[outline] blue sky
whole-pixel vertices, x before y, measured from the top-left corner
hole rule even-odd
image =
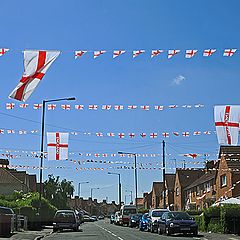
[[[239,51],[231,58],[222,57],[224,48],[239,48],[239,34],[237,30],[239,23],[239,1],[220,3],[216,1],[157,1],[115,1],[105,0],[71,1],[43,0],[40,4],[33,1],[1,1],[0,19],[2,36],[0,40],[0,47],[5,47],[11,50],[0,58],[1,74],[0,103],[1,129],[40,129],[41,112],[31,108],[23,110],[18,108],[11,111],[5,110],[5,104],[12,101],[7,97],[19,81],[23,72],[23,49],[55,49],[63,52],[51,67],[37,89],[28,101],[29,104],[39,103],[44,99],[73,96],[77,98],[76,104],[142,105],[178,105],[203,103],[205,107],[200,109],[167,109],[163,111],[143,111],[139,110],[107,111],[100,110],[64,111],[59,108],[55,111],[46,111],[46,123],[59,127],[46,126],[46,131],[67,131],[62,127],[84,132],[126,132],[139,133],[185,131],[214,131],[213,106],[217,104],[239,104]],[[125,139],[77,135],[70,138],[70,152],[113,153],[120,151],[143,153],[161,153],[162,136],[154,140],[149,138]],[[45,167],[52,167],[44,172],[44,179],[51,173],[73,181],[75,187],[79,181],[90,181],[89,185],[82,186],[83,197],[90,197],[90,187],[101,187],[100,191],[94,191],[94,197],[101,199],[117,200],[117,176],[107,176],[107,171],[76,171],[74,164],[67,162],[45,162]],[[166,139],[167,153],[171,154],[167,159],[167,165],[174,168],[173,159],[177,160],[177,166],[181,167],[183,161],[190,162],[194,160],[178,155],[188,153],[210,153],[213,160],[219,149],[216,136],[212,134],[185,138],[172,136]],[[20,150],[40,150],[40,135],[11,135],[5,134],[0,136],[2,153],[5,149]],[[139,170],[139,196],[145,191],[150,191],[152,181],[158,181],[162,179],[161,171]],[[134,190],[133,170],[111,170],[122,174],[123,193],[127,190]],[[11,160],[11,164],[38,166],[39,160],[25,157]],[[192,59],[183,58],[185,49],[198,49],[199,53]],[[202,51],[208,48],[217,48],[216,54],[208,58],[202,57]],[[180,53],[171,59],[167,59],[167,49],[181,49]],[[155,58],[150,59],[151,49],[164,49],[164,53]],[[82,58],[74,60],[74,50],[89,50]],[[112,51],[121,49],[128,51],[118,58],[112,60]],[[108,52],[96,59],[91,55],[93,50],[105,50]],[[161,158],[139,158],[138,162],[161,162]],[[143,49],[147,52],[133,59],[131,51]],[[85,167],[110,167],[105,165],[96,163]],[[180,75],[183,80],[178,84],[172,84]],[[63,166],[67,169],[55,169],[56,166]],[[29,170],[29,172],[38,174],[38,170]],[[196,160],[203,162],[204,158],[200,157]],[[113,161],[124,160],[116,157]],[[32,122],[17,118],[22,118],[36,122]],[[188,163],[188,167],[197,166]]]

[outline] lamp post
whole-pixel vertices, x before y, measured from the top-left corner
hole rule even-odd
[[[43,191],[43,186],[42,182],[43,174],[43,169],[44,149],[44,136],[45,118],[45,109],[46,103],[50,102],[65,101],[72,101],[76,99],[75,97],[72,97],[68,98],[63,98],[47,100],[43,100],[42,105],[42,116],[41,139],[41,147],[40,154],[41,152],[40,167],[40,183],[39,200],[39,207],[38,212],[39,214],[39,210],[41,207],[41,202]]]
[[[90,213],[92,216],[92,207],[93,199],[92,201],[93,190],[97,190],[101,188],[91,188],[90,191],[91,200],[90,207]]]
[[[87,184],[90,182],[79,182],[78,185],[78,196],[80,199],[81,191],[81,185],[83,184]]]
[[[119,210],[121,207],[121,181],[120,174],[118,173],[114,173],[108,172],[109,175],[118,175],[119,185]]]
[[[119,152],[117,153],[119,154],[123,154],[134,155],[134,165],[135,181],[135,199],[136,197],[135,203],[137,211],[138,211],[138,210],[137,195],[138,197],[137,191],[138,187],[137,189],[137,154],[135,153]]]

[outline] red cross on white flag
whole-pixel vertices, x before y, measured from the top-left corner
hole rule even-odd
[[[145,50],[134,50],[133,53],[133,58],[134,58],[145,52]]]
[[[75,51],[75,59],[76,59],[83,56],[86,52],[87,54],[87,51],[79,50],[81,51]]]
[[[10,134],[14,134],[16,132],[13,130],[7,130],[7,133]]]
[[[68,143],[69,133],[51,132],[47,132],[47,137],[48,155],[48,160],[67,160],[68,158]]]
[[[56,106],[56,104],[48,104],[47,109],[50,110],[55,110]]]
[[[37,110],[42,108],[42,104],[34,104],[33,108]]]
[[[176,136],[179,136],[179,132],[174,132],[172,133]]]
[[[115,105],[114,108],[116,110],[123,110],[124,106],[123,108],[123,105]]]
[[[150,133],[150,138],[157,138],[158,134],[156,133]]]
[[[144,105],[142,106],[141,107],[142,110],[147,110],[147,111],[151,108],[147,105]]]
[[[103,135],[103,134],[99,132],[97,133],[96,134],[97,137],[102,137]]]
[[[129,111],[131,109],[137,109],[137,106],[135,105],[129,105],[128,107]]]
[[[61,107],[63,110],[70,110],[71,108],[71,106],[67,104],[62,104]]]
[[[219,144],[222,145],[237,145],[238,143],[239,128],[240,118],[240,106],[215,106],[214,109],[215,123],[218,140]]]
[[[103,50],[100,51],[94,51],[94,59],[107,52]]]
[[[136,137],[135,136],[135,133],[129,133],[129,137],[132,138]]]
[[[212,54],[216,52],[216,49],[206,49],[205,51],[204,49],[203,56],[207,57],[212,55]]]
[[[199,131],[195,131],[193,134],[194,136],[199,135],[201,135],[201,132]]]
[[[230,57],[234,55],[237,50],[238,49],[225,49],[223,55],[224,56]]]
[[[152,50],[151,57],[152,58],[158,56],[159,54],[163,52],[163,50]]]
[[[13,103],[6,103],[6,109],[9,110],[13,109],[15,106],[15,104]]]
[[[195,54],[196,54],[198,50],[186,50],[186,52],[185,57],[188,58],[193,58],[191,57],[195,56]]]
[[[20,106],[19,104],[20,108],[27,108],[28,106],[28,104],[20,104]]]
[[[180,52],[180,50],[169,50],[168,53],[168,59],[172,58],[172,57]]]
[[[169,133],[168,132],[164,132],[162,133],[163,137],[169,137]]]
[[[143,138],[146,137],[146,133],[142,133],[139,135]]]
[[[4,55],[5,53],[9,51],[9,49],[5,48],[1,48],[0,51],[0,56]]]
[[[42,79],[51,65],[56,59],[59,56],[60,52],[58,51],[39,51],[25,50],[24,53],[24,73],[19,83],[9,96],[11,98],[21,101],[25,102],[31,95]]]
[[[113,58],[115,58],[121,55],[127,51],[124,50],[114,50],[113,53]]]
[[[89,110],[97,110],[98,108],[98,106],[96,105],[89,105]]]
[[[83,110],[84,109],[84,105],[75,105],[75,109],[78,110]]]
[[[2,129],[0,129],[0,134],[4,134],[4,130]]]
[[[156,110],[158,110],[162,111],[164,107],[159,105],[157,105],[153,108]]]
[[[204,134],[209,135],[212,133],[209,131],[204,131]]]
[[[120,133],[118,134],[119,138],[124,138],[125,136],[125,134],[124,133]]]
[[[182,136],[187,137],[189,137],[189,132],[184,132],[183,131]]]
[[[111,105],[102,105],[102,109],[105,110],[110,110],[111,109]]]
[[[175,105],[169,105],[169,108],[177,108],[179,106]]]
[[[114,137],[116,135],[114,133],[110,132],[111,133],[107,133],[107,136]]]

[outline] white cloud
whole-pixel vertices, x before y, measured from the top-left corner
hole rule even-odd
[[[177,77],[173,79],[172,84],[173,85],[180,85],[185,79],[186,81],[186,77],[185,77],[181,75],[177,76]]]

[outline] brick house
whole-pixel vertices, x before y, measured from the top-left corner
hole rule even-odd
[[[163,182],[153,182],[152,189],[152,204],[151,208],[159,208],[160,206],[160,198],[162,194],[163,188]]]
[[[152,191],[148,193],[144,193],[143,195],[144,201],[144,208],[146,209],[150,209],[152,206]]]
[[[186,202],[185,209],[194,210],[198,209],[199,210],[210,207],[216,200],[216,184],[215,186],[216,181],[216,177],[217,171],[215,170],[206,170],[205,174],[203,174],[203,175],[188,186],[184,188],[184,194],[186,197]]]
[[[218,172],[216,178],[216,195],[217,201],[223,198],[236,197],[240,196],[240,146],[221,146],[220,148],[218,166]]]
[[[196,180],[201,177],[204,173],[203,169],[176,169],[176,176],[174,188],[174,210],[178,211],[179,210],[184,210],[185,205],[187,200],[187,197],[185,193],[184,194],[184,189]]]

